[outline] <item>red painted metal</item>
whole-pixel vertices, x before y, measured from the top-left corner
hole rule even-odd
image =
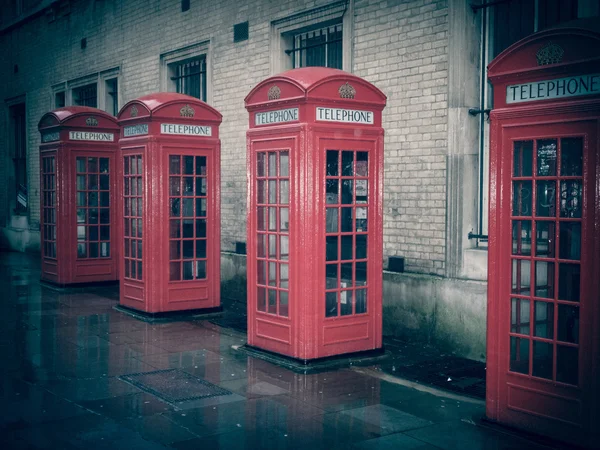
[[[41,117],[38,127],[41,134],[40,157],[40,173],[41,211],[40,217],[41,239],[41,279],[59,285],[69,285],[94,282],[113,281],[118,280],[118,246],[114,245],[118,232],[115,207],[116,167],[115,156],[119,131],[115,117],[95,108],[72,106],[54,110]]]
[[[247,225],[248,323],[248,342],[251,346],[304,360],[382,348],[382,234],[383,132],[380,115],[387,102],[384,94],[365,80],[339,70],[323,68],[304,68],[289,71],[265,80],[255,87],[245,99],[250,116],[250,129],[247,134],[248,205]],[[331,119],[348,120],[349,111],[362,111],[363,115],[352,115],[353,119],[372,123],[336,122]],[[337,113],[330,109],[347,110]]]
[[[220,150],[219,127],[222,115],[204,102],[189,96],[173,93],[155,93],[129,102],[120,111],[118,117],[121,128],[119,170],[119,209],[122,213],[123,224],[119,242],[122,247],[120,305],[152,314],[169,312],[216,308],[220,306]]]
[[[489,66],[488,73],[494,88],[494,109],[491,114],[490,179],[486,415],[490,420],[549,436],[569,443],[594,447],[599,440],[600,405],[600,89],[600,33],[577,28],[564,28],[541,32],[516,43],[496,58]],[[596,75],[598,91],[582,95],[511,103],[507,102],[507,89],[511,86],[583,75]],[[535,55],[543,57],[544,49],[553,51],[561,61],[539,66]]]

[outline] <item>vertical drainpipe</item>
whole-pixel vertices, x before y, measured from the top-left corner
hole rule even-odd
[[[483,183],[484,179],[484,163],[485,141],[485,126],[486,114],[483,112],[486,108],[486,88],[487,84],[486,69],[487,43],[487,8],[481,8],[481,36],[480,59],[480,97],[479,108],[481,112],[479,115],[479,133],[480,137],[479,148],[479,180],[478,228],[478,234],[483,235],[483,205],[484,187]],[[479,244],[479,238],[476,243]]]

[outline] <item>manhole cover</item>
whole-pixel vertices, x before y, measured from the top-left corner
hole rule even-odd
[[[231,395],[231,392],[204,380],[177,369],[166,369],[154,371],[124,375],[118,377],[122,380],[128,382],[142,390],[157,396],[171,403],[175,403],[208,398],[227,395]]]

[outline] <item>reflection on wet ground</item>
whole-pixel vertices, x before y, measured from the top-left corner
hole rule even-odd
[[[195,321],[149,324],[112,310],[117,301],[116,288],[93,289],[74,293],[57,292],[40,284],[37,256],[12,253],[0,253],[0,286],[4,287],[0,307],[0,443],[4,449],[152,449],[165,448],[188,449],[466,449],[548,449],[520,438],[474,425],[484,412],[483,402],[476,399],[420,389],[377,375],[391,370],[385,365],[357,369],[349,368],[304,375],[249,356],[232,348],[246,342],[246,335],[242,330],[205,321]],[[216,395],[169,402],[148,390],[142,390],[125,380],[127,375],[166,370],[184,380],[198,378],[219,388]],[[233,312],[243,309],[245,305],[225,303],[224,307]]]

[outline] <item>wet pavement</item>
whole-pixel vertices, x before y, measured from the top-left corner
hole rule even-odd
[[[112,309],[117,303],[117,288],[104,288],[75,292],[59,292],[40,285],[38,255],[0,252],[0,412],[0,448],[7,449],[258,449],[467,449],[504,450],[562,448],[543,446],[512,433],[480,426],[485,406],[480,397],[480,364],[454,358],[443,361],[431,357],[436,351],[418,344],[406,344],[386,339],[393,357],[375,366],[349,367],[319,373],[299,374],[236,350],[247,339],[239,318],[245,305],[226,300],[224,320],[202,320],[148,324]],[[457,372],[462,387],[472,387],[467,396],[435,388],[436,382],[414,383],[424,372],[442,378]],[[395,375],[408,372],[408,380]]]

